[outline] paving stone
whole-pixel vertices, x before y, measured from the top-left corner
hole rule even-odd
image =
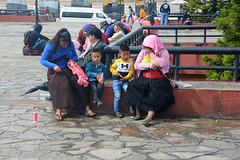
[[[206,155],[198,157],[191,159],[194,160],[229,160],[229,158],[225,156],[221,155]]]
[[[5,149],[1,149],[0,154],[2,156],[6,155],[5,156],[7,155],[13,157],[11,158],[15,158],[19,157],[20,153],[20,151],[16,149],[12,149],[6,148]]]
[[[152,153],[148,155],[150,157],[148,158],[159,160],[174,160],[178,159],[178,157],[166,154],[167,153],[161,152],[157,152],[159,153]]]
[[[130,155],[126,157],[121,159],[122,160],[146,160],[149,158],[145,155],[136,153],[134,153],[130,154]]]
[[[206,154],[207,153],[202,153],[188,152],[172,152],[171,154],[176,156],[180,158],[181,159],[193,159],[194,157],[198,157]]]
[[[124,146],[124,142],[112,141],[103,141],[101,142],[97,142],[97,143],[93,145],[93,147],[98,148],[113,148],[111,149],[119,148],[123,148]]]
[[[93,149],[94,148],[89,147],[85,147],[87,148],[84,148],[76,150],[70,150],[65,152],[73,155],[79,155],[84,154],[89,151]]]
[[[95,133],[102,135],[116,136],[121,135],[119,133],[107,130],[103,129],[99,130],[101,129],[97,130],[94,130]]]
[[[219,151],[219,154],[221,154],[229,158],[230,159],[240,159],[240,148],[236,149],[227,149]]]
[[[206,146],[219,149],[223,149],[226,148],[231,149],[235,149],[237,146],[235,144],[222,141],[207,140],[202,140],[204,141],[200,144],[203,146]]]
[[[91,154],[95,156],[96,157],[108,160],[116,159],[120,159],[128,156],[132,154],[132,151],[128,148],[124,148],[122,149],[98,149],[88,152]],[[105,154],[102,154],[103,153]]]

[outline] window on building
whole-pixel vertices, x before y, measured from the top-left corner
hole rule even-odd
[[[72,0],[71,6],[74,7],[92,7],[91,1],[89,0]]]

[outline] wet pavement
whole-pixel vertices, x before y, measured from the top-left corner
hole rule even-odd
[[[75,114],[70,114],[64,113],[64,121],[59,122],[54,119],[54,113],[51,109],[51,102],[45,100],[45,97],[49,95],[46,91],[38,91],[21,97],[19,96],[29,89],[46,81],[46,68],[39,64],[40,57],[23,56],[21,51],[23,46],[23,33],[31,27],[34,23],[14,23],[0,22],[0,39],[1,47],[0,54],[1,58],[0,87],[0,159],[7,160],[37,160],[66,159],[70,160],[75,159],[111,159],[109,160],[118,159],[124,160],[139,159],[159,159],[163,160],[168,159],[219,160],[240,159],[240,120],[196,118],[154,118],[149,127],[144,127],[140,121],[135,121],[132,116],[126,116],[122,119],[116,118],[110,114],[99,114],[95,119],[91,118],[85,117],[83,113]],[[67,27],[75,40],[77,38],[78,32],[82,25],[74,23],[68,24],[58,22],[56,23],[42,23],[43,27],[42,33],[51,38],[60,28]],[[38,115],[38,121],[33,123],[33,114],[36,111]]]

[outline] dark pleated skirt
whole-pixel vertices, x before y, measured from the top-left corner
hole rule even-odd
[[[73,75],[71,70],[67,68],[66,69],[62,69],[62,72],[56,72],[52,69],[48,69],[47,75],[49,84],[49,90],[52,100],[52,105],[54,109],[61,108],[68,109],[80,107],[86,107],[90,102],[89,88],[87,87],[81,86],[77,83],[77,79],[78,79],[77,75]]]
[[[166,78],[157,78],[151,79],[140,76],[139,78],[132,80],[134,81],[129,82],[128,87],[123,99],[126,104],[137,107],[145,111],[153,111],[158,112],[166,110],[171,104],[175,103],[175,100],[172,92],[172,88],[169,82]]]

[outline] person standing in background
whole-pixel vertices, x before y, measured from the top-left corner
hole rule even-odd
[[[164,0],[164,4],[162,4],[160,8],[161,16],[161,25],[162,27],[164,21],[165,25],[166,26],[167,26],[168,20],[168,16],[170,13],[170,7],[167,3],[167,0]]]

